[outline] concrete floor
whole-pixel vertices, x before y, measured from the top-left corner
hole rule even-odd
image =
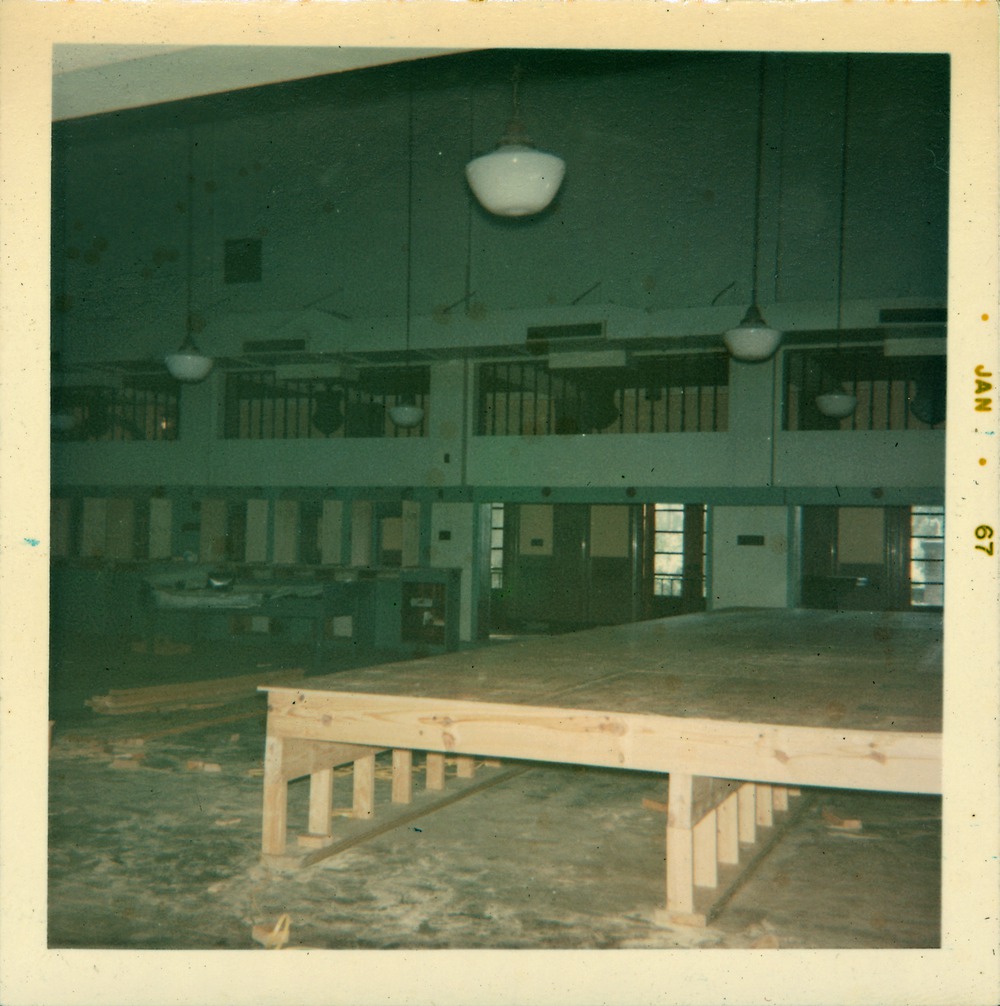
[[[117,687],[202,677],[303,664],[309,655],[288,649],[227,647],[225,655],[209,646],[169,657],[134,653],[124,641],[70,640],[53,647],[52,715],[56,722],[50,761],[49,946],[62,948],[253,949],[252,928],[290,915],[290,946],[326,948],[928,948],[940,946],[941,803],[937,798],[806,790],[793,804],[794,822],[707,928],[663,927],[652,921],[664,891],[664,815],[643,807],[643,798],[665,799],[665,781],[653,775],[542,765],[296,873],[278,873],[258,861],[264,724],[263,698],[252,698],[217,709],[156,715],[98,716],[82,705],[83,698]],[[291,787],[290,821],[305,820],[306,785]],[[372,661],[348,646],[333,655],[344,666]],[[350,780],[335,782],[335,807],[350,801]],[[834,827],[835,818],[861,820],[859,832]],[[224,719],[229,721],[187,730],[191,722]],[[192,762],[210,762],[218,771],[190,768]]]

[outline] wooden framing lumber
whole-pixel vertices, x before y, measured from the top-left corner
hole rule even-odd
[[[436,752],[428,752],[426,757],[425,774],[425,785],[428,790],[440,790],[444,788],[446,763],[444,755]]]
[[[393,803],[402,803],[407,804],[412,802],[413,795],[412,778],[412,752],[404,749],[395,749],[392,755],[393,759],[392,770],[392,787],[391,798]]]
[[[269,731],[280,736],[326,739],[455,754],[469,753],[506,758],[623,768],[668,773],[682,768],[690,774],[721,778],[748,778],[759,782],[918,793],[940,793],[941,735],[885,730],[854,730],[718,720],[462,700],[272,687],[268,689]]]
[[[369,818],[374,815],[375,755],[371,753],[354,760],[353,789],[353,816],[360,819]]]
[[[283,757],[285,742],[283,738],[268,735],[265,742],[265,756],[263,786],[263,806],[262,851],[264,855],[280,855],[285,852],[287,837],[288,776],[283,774]]]
[[[713,809],[693,825],[693,885],[700,887],[715,888],[718,883],[718,855],[717,810]]]
[[[285,780],[289,781],[306,776],[311,776],[327,768],[335,768],[355,761],[360,758],[377,755],[382,750],[365,745],[350,745],[329,741],[306,741],[295,738],[288,738],[282,750],[282,761],[279,770]]]
[[[330,834],[333,805],[333,770],[331,766],[320,770],[310,775],[310,790],[308,820],[309,834],[325,836]]]
[[[305,868],[392,830],[403,826],[522,774],[531,770],[526,766],[489,768],[475,779],[453,779],[446,792],[427,791],[414,795],[411,804],[388,804],[369,818],[337,818],[335,833],[330,838],[310,835],[299,836],[298,846],[289,849],[284,842],[271,844],[272,851],[263,848],[264,858],[269,867],[281,870],[295,870]]]
[[[666,812],[666,919],[703,925],[805,804],[805,798],[788,814],[789,798],[805,786],[931,794],[941,792],[940,621],[902,615],[876,621],[866,613],[779,612],[711,613],[616,627],[395,664],[288,685],[268,684],[268,756],[318,766],[310,746],[326,743],[355,755],[355,785],[362,787],[375,750],[394,750],[392,819],[412,812],[402,798],[412,766],[399,752],[425,751],[426,786],[413,804],[444,799],[446,756],[457,762],[449,787],[468,786],[474,757],[606,767],[655,773],[668,778]],[[265,766],[265,814],[279,797],[286,770]],[[280,820],[265,820],[263,851],[274,856]],[[828,701],[833,674],[844,694],[844,703]],[[725,687],[740,666],[748,669],[740,689]],[[331,854],[325,847],[307,855]]]
[[[814,797],[808,795],[803,797],[767,831],[759,833],[759,840],[751,847],[744,846],[739,864],[729,864],[719,860],[717,884],[713,887],[690,884],[690,897],[685,896],[687,889],[680,875],[674,879],[674,890],[684,889],[671,905],[668,887],[668,908],[652,913],[653,922],[666,925],[706,926],[722,909],[739,889],[749,880],[753,873],[782,837],[814,804]],[[668,879],[670,873],[668,848]]]
[[[788,787],[782,786],[772,786],[772,807],[775,812],[788,810],[789,804],[789,792]]]
[[[773,800],[772,787],[765,784],[758,784],[756,787],[756,822],[759,827],[771,827],[773,823]]]
[[[728,796],[719,806],[716,811],[718,860],[719,864],[734,865],[739,862],[738,805],[738,790]]]
[[[738,837],[740,843],[750,845],[754,844],[756,840],[756,785],[752,783],[744,783],[738,791]]]

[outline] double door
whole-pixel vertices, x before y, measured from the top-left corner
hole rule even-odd
[[[504,506],[501,586],[494,595],[493,628],[556,630],[629,622],[704,609],[705,506],[644,503],[629,505],[581,504],[508,504]]]
[[[514,627],[555,631],[632,621],[642,616],[642,588],[638,541],[641,530],[641,506],[582,504],[508,504],[505,508],[503,565],[502,611],[505,621]]]

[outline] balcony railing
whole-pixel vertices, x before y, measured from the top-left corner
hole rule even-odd
[[[427,367],[374,369],[362,372],[357,380],[281,378],[273,370],[226,374],[224,436],[229,439],[308,439],[425,436],[428,422],[429,372]],[[413,427],[397,426],[390,417],[389,408],[407,401],[424,409],[423,421]]]
[[[563,370],[551,368],[544,360],[484,363],[478,370],[477,433],[482,436],[540,436],[558,434],[622,434],[724,431],[728,428],[728,355],[713,353],[641,357],[620,368]]]
[[[941,356],[911,357],[888,357],[877,346],[836,350],[793,349],[784,353],[784,406],[783,429],[790,431],[819,430],[922,430],[944,427],[945,419],[945,358]],[[849,416],[840,419],[823,416],[816,404],[818,395],[835,390],[845,391],[857,398],[857,406]]]

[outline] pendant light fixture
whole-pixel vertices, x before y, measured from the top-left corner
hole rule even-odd
[[[413,105],[412,78],[408,86],[408,145],[406,271],[405,284],[405,355],[407,376],[410,371],[411,347],[412,271],[413,203],[414,148]],[[416,403],[413,396],[407,394],[389,409],[390,418],[396,426],[408,429],[418,427],[423,420],[424,409]]]
[[[840,194],[838,257],[836,294],[837,302],[837,335],[835,371],[839,372],[841,362],[842,298],[844,262],[844,249],[848,136],[849,90],[850,80],[850,56],[845,58],[844,83],[844,102]],[[834,388],[817,396],[816,405],[820,413],[829,418],[840,419],[848,417],[855,411],[857,404],[857,397],[843,389],[843,384],[836,380]]]
[[[565,162],[556,155],[538,150],[532,145],[519,114],[519,99],[520,67],[514,67],[512,116],[496,149],[469,162],[466,167],[467,180],[478,201],[490,212],[500,216],[519,217],[533,215],[545,209],[555,197],[565,175]]]
[[[196,383],[206,378],[213,365],[213,358],[203,355],[195,343],[192,335],[193,327],[192,293],[193,281],[193,193],[194,187],[193,164],[193,135],[189,129],[187,224],[187,297],[185,321],[186,335],[179,348],[165,357],[165,364],[170,374],[177,380],[188,383]]]
[[[742,362],[754,362],[768,359],[774,354],[781,340],[781,332],[767,325],[758,306],[758,268],[764,138],[764,87],[765,55],[761,53],[758,81],[757,151],[752,246],[751,303],[739,325],[724,334],[724,342],[732,357]]]

